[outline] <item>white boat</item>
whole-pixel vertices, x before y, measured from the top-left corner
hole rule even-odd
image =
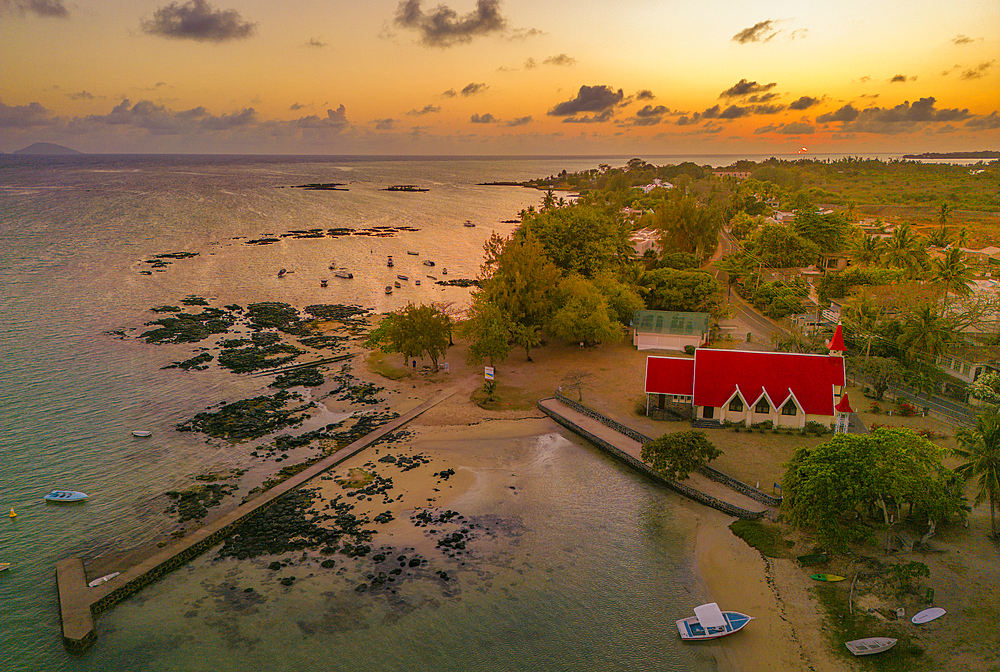
[[[6,570],[10,568],[11,564],[12,563],[0,563],[0,572],[6,571]]]
[[[897,643],[897,639],[882,637],[873,637],[846,642],[845,646],[856,656],[870,655],[883,652],[893,647]]]
[[[145,430],[133,430],[132,435],[136,437],[141,437],[143,438],[151,436],[151,431]]]
[[[946,610],[939,607],[932,607],[919,612],[912,617],[911,622],[915,624],[921,624],[929,622],[938,618],[946,614]]]
[[[345,270],[334,270],[334,275],[340,278],[349,279],[353,279],[353,274]]]
[[[694,610],[695,616],[675,621],[682,640],[704,640],[717,638],[737,632],[748,624],[752,617],[738,612],[730,611],[721,611],[716,603],[710,603],[698,606]]]
[[[118,576],[121,572],[114,572],[93,580],[88,583],[89,587],[93,588],[105,583]]]

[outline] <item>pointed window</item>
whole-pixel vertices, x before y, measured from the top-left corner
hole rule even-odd
[[[729,407],[729,411],[734,412],[743,412],[744,406],[742,399],[736,397],[730,402]]]
[[[771,409],[769,404],[766,399],[761,399],[756,405],[754,409],[756,413],[766,414],[770,413]]]
[[[793,416],[797,415],[797,407],[793,400],[789,399],[786,403],[782,408],[781,413],[784,416]]]

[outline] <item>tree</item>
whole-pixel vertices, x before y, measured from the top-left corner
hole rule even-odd
[[[982,374],[977,378],[968,386],[968,390],[971,396],[988,404],[1000,404],[1000,375],[995,371],[991,370]]]
[[[607,300],[611,314],[616,320],[624,325],[629,325],[636,311],[645,308],[645,302],[633,288],[619,281],[610,273],[604,273],[594,278],[594,284]]]
[[[885,246],[881,239],[874,236],[862,235],[854,240],[851,247],[851,255],[854,260],[860,264],[867,266],[876,264],[880,261],[885,249]]]
[[[521,227],[513,236],[514,240],[534,236],[540,244],[547,258],[560,269],[591,277],[602,271],[613,270],[631,249],[628,239],[629,231],[623,221],[606,213],[603,209],[585,205],[572,205],[568,207],[548,209],[525,217]]]
[[[882,315],[882,311],[872,299],[866,294],[859,294],[843,305],[841,313],[843,321],[848,330],[855,339],[860,338],[866,340],[865,353],[866,360],[870,355],[872,342],[876,334],[876,330]]]
[[[702,270],[682,271],[664,268],[648,272],[643,279],[647,306],[653,310],[661,310],[691,312],[708,312],[717,317],[723,313],[722,290],[718,282],[710,272]]]
[[[860,370],[863,375],[871,384],[876,396],[876,400],[882,401],[885,392],[901,383],[905,374],[905,369],[896,359],[885,357],[869,357],[859,364],[851,367]]]
[[[394,352],[402,354],[405,360],[426,355],[431,359],[434,372],[438,371],[438,359],[447,350],[450,330],[450,318],[442,311],[430,305],[416,305],[412,303],[384,317],[378,328],[370,333],[366,344],[370,347],[377,346],[384,352]]]
[[[718,212],[713,208],[699,204],[694,195],[679,185],[678,187],[669,191],[667,197],[654,208],[651,225],[660,232],[660,241],[663,249],[675,250],[692,254],[701,259],[711,255],[716,249],[718,242],[718,235],[721,228],[721,218]]]
[[[938,216],[939,222],[942,228],[946,226],[948,218],[953,209],[950,203],[946,202],[942,202],[939,207],[938,212]]]
[[[821,214],[814,211],[804,211],[800,210],[796,215],[792,225],[794,233],[816,244],[822,252],[835,252],[843,250],[846,246],[850,235],[851,228],[841,213]]]
[[[593,374],[590,372],[578,369],[575,369],[568,372],[561,380],[561,387],[569,391],[575,390],[578,394],[578,401],[582,401],[582,390],[589,387]]]
[[[903,324],[899,339],[899,346],[906,351],[911,359],[923,357],[932,359],[945,354],[954,338],[955,326],[950,318],[939,312],[931,305],[923,305],[910,313]]]
[[[489,249],[495,256],[490,266],[490,274],[482,279],[482,291],[484,299],[496,306],[511,323],[544,327],[555,309],[556,291],[561,274],[559,270],[548,258],[540,241],[529,231],[510,239],[488,242]]]
[[[671,434],[665,434],[659,438],[643,444],[641,450],[641,459],[666,478],[675,481],[685,481],[691,472],[695,471],[721,455],[722,451],[709,441],[702,430],[690,430]]]
[[[783,268],[803,266],[815,263],[819,257],[820,249],[818,245],[798,235],[787,227],[771,224],[767,224],[744,244],[744,250],[755,258],[764,266],[774,268]]]
[[[969,284],[973,278],[972,270],[964,263],[964,254],[960,248],[952,248],[947,250],[944,257],[934,260],[932,267],[932,281],[941,286],[942,302],[946,299],[948,293],[963,296],[969,295],[972,291]]]
[[[467,364],[478,365],[485,359],[493,366],[504,361],[510,352],[509,336],[511,328],[510,320],[500,308],[486,297],[485,293],[480,291],[473,295],[473,302],[470,307],[468,319],[459,325],[459,334],[470,341],[467,353]]]
[[[848,541],[870,537],[872,531],[865,521],[879,514],[886,529],[896,521],[910,516],[927,521],[930,533],[939,521],[960,513],[962,501],[955,483],[955,474],[943,466],[942,459],[947,451],[918,436],[910,429],[878,428],[869,435],[838,434],[830,441],[813,448],[798,448],[789,464],[782,483],[784,498],[782,506],[793,526],[814,528],[822,541],[834,549],[843,548]]]
[[[760,218],[752,217],[742,210],[735,214],[729,223],[729,231],[737,240],[743,240],[757,231],[760,226]]]
[[[539,346],[542,342],[541,333],[539,327],[532,325],[514,324],[512,330],[514,343],[525,350],[526,357],[526,361],[531,362],[530,350]]]
[[[992,537],[997,537],[996,509],[1000,499],[1000,413],[993,411],[977,415],[975,429],[961,428],[956,435],[960,445],[953,451],[956,456],[967,461],[954,470],[967,481],[978,478],[978,488],[973,505],[978,506],[988,499],[990,503]]]
[[[620,340],[624,332],[623,326],[612,317],[607,300],[590,281],[579,276],[571,276],[560,284],[559,291],[563,298],[562,305],[554,314],[548,328],[549,332],[558,338],[591,345]]]
[[[906,273],[907,277],[916,277],[925,269],[928,263],[928,256],[925,248],[913,234],[909,224],[901,224],[894,230],[892,235],[886,241],[882,259],[888,266],[901,269]]]

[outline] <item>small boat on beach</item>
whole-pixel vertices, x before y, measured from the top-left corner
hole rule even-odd
[[[143,438],[150,437],[152,432],[148,430],[134,430],[131,432],[133,436]]]
[[[389,295],[393,293],[392,292],[393,289],[391,285],[387,285],[385,288],[385,294]]]
[[[88,583],[89,587],[93,588],[103,584],[120,575],[120,572],[114,572],[93,580]]]
[[[814,580],[824,582],[837,582],[845,580],[845,577],[837,575],[823,573],[825,574],[815,574],[810,576]]]
[[[845,642],[845,646],[856,656],[870,655],[880,653],[890,649],[897,644],[897,639],[882,637],[872,637]]]
[[[284,268],[283,268],[279,270],[277,275],[278,275],[279,278],[284,277],[287,272],[288,271]]]
[[[408,276],[400,274],[396,276],[399,280],[408,281]]]
[[[695,616],[677,620],[676,625],[682,640],[705,640],[719,638],[736,632],[746,626],[753,617],[734,611],[721,611],[716,603],[708,603],[694,608]]]
[[[425,266],[433,267],[435,266],[435,262],[430,260],[426,260],[423,262]]]
[[[462,225],[468,228],[474,228],[476,225],[469,220],[465,220],[467,221]]]
[[[947,613],[945,609],[938,607],[932,607],[921,611],[916,614],[910,619],[913,624],[923,624],[939,618]]]
[[[407,254],[410,255],[416,256],[420,254],[419,253],[418,251],[409,251],[408,249]]]
[[[43,497],[44,500],[52,502],[77,502],[86,500],[89,496],[84,493],[76,491],[60,491],[56,490],[49,493]]]
[[[345,270],[336,270],[334,273],[335,276],[346,279],[353,279],[353,274]]]
[[[432,280],[436,281],[438,279],[434,276],[428,275],[426,277]]]

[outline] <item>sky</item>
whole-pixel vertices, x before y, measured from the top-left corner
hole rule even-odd
[[[996,0],[765,0],[751,3],[739,0],[303,0],[0,0],[0,152],[10,152],[35,142],[51,142],[92,153],[186,153],[424,155],[538,155],[793,154],[805,147],[810,154],[1000,150],[1000,3]]]

